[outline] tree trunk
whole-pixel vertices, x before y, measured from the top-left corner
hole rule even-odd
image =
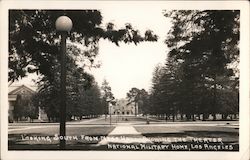
[[[216,119],[216,114],[214,112],[213,117],[214,122]]]
[[[209,114],[208,113],[204,113],[203,116],[203,120],[207,120],[209,118]]]
[[[222,114],[222,119],[225,120],[227,119],[228,115],[226,114]]]
[[[183,120],[183,114],[181,114],[181,120]]]
[[[237,114],[234,114],[234,119],[237,119]]]
[[[214,110],[212,110],[213,114],[213,120],[216,120],[217,106],[217,93],[216,78],[216,74],[213,75],[214,81],[213,94],[214,94],[213,97],[213,105],[214,105],[212,109]]]
[[[135,116],[137,116],[137,105],[135,101]]]

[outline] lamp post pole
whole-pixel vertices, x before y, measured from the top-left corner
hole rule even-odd
[[[65,149],[66,147],[66,141],[64,137],[66,136],[66,40],[68,32],[71,30],[72,26],[72,22],[70,18],[66,16],[60,16],[56,21],[56,28],[58,32],[59,30],[61,37],[61,74],[60,79],[61,81],[60,86],[61,90],[61,94],[60,115],[60,142],[59,146],[61,150]]]
[[[67,33],[63,32],[61,34],[61,78],[60,76],[61,80],[60,86],[61,88],[61,97],[60,114],[60,136],[65,137],[66,135],[66,39]],[[60,149],[65,149],[66,143],[65,138],[61,138],[63,139],[60,139]]]

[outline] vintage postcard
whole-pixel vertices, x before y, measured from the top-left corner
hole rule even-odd
[[[249,160],[249,3],[244,1],[95,1],[1,1],[1,7],[1,107],[1,160],[36,159],[164,159]]]

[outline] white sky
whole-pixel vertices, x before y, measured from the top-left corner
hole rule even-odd
[[[152,74],[155,66],[159,63],[164,63],[166,58],[167,45],[164,44],[164,40],[170,27],[170,23],[168,19],[162,15],[162,9],[154,10],[142,9],[136,8],[127,10],[123,10],[119,8],[115,10],[101,10],[103,17],[103,24],[106,24],[108,22],[113,22],[117,28],[124,27],[127,22],[131,23],[133,27],[139,30],[143,35],[146,29],[150,29],[154,31],[159,37],[158,42],[143,42],[136,45],[134,44],[130,44],[120,43],[119,47],[107,40],[100,40],[100,46],[99,55],[97,59],[101,61],[101,67],[96,69],[92,69],[92,73],[93,73],[99,85],[101,85],[104,78],[108,81],[112,89],[115,98],[125,98],[127,93],[132,87],[136,87],[140,89],[144,88],[148,91],[151,86]]]
[[[139,7],[130,8],[129,11],[127,9],[115,7],[115,9],[100,9],[103,17],[103,27],[106,23],[110,22],[114,23],[116,28],[123,28],[126,23],[131,23],[134,28],[139,30],[142,36],[146,30],[149,29],[153,30],[159,37],[158,42],[143,42],[136,45],[132,43],[133,44],[125,44],[121,42],[119,47],[113,43],[107,40],[101,40],[99,44],[99,54],[96,61],[101,61],[101,67],[96,69],[94,67],[91,71],[100,87],[105,77],[109,83],[112,89],[115,98],[125,98],[127,93],[132,87],[136,87],[140,89],[144,88],[148,91],[151,86],[152,75],[154,67],[159,63],[164,63],[166,58],[167,50],[167,45],[164,44],[164,40],[168,31],[170,28],[170,23],[168,19],[162,15],[162,9],[155,8],[150,10],[147,8],[137,8]],[[22,79],[21,81],[14,84],[35,84],[30,80],[38,77],[33,74],[27,78]]]

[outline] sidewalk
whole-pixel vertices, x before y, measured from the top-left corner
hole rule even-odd
[[[116,127],[112,132],[109,133],[109,134],[106,138],[99,142],[98,145],[106,145],[112,143],[121,143],[125,144],[134,143],[152,143],[151,141],[144,136],[143,136],[137,131],[136,130],[131,124],[121,124],[117,126]]]

